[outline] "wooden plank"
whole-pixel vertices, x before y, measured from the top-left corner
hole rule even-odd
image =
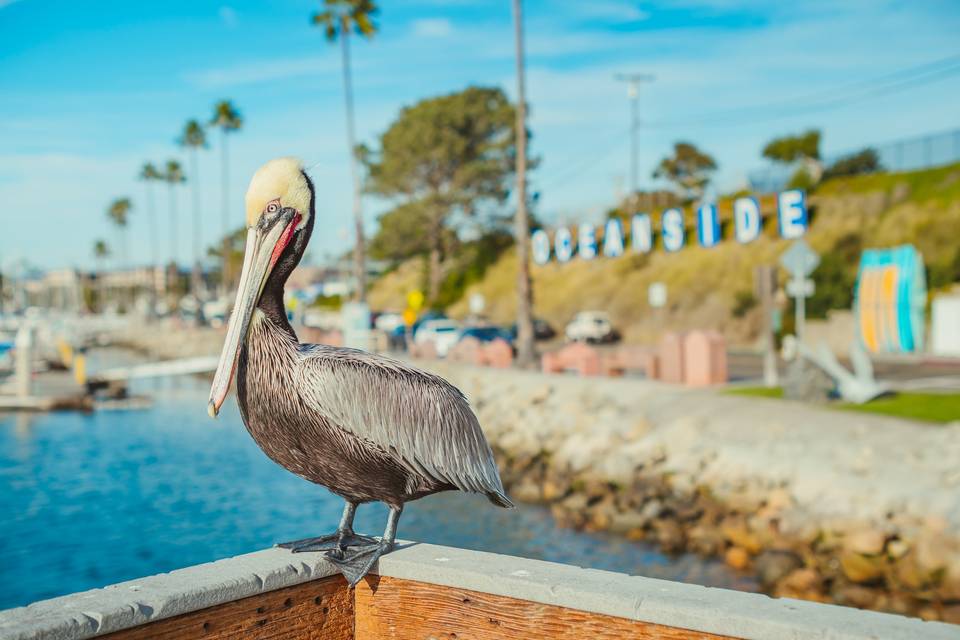
[[[527,640],[635,639],[642,640],[731,640],[726,636],[721,636],[643,622],[444,586],[387,577],[369,576],[356,587],[356,640],[422,640],[428,638],[439,640],[494,640],[523,638]]]
[[[334,576],[265,593],[194,612],[102,636],[111,640],[141,640],[145,639],[174,640],[199,638],[205,640],[223,640],[236,638],[318,640],[351,640],[354,636],[354,598],[341,576]]]

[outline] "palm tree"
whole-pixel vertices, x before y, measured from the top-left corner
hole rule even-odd
[[[223,237],[223,253],[224,259],[221,267],[222,291],[226,293],[229,280],[227,255],[229,239],[229,190],[228,135],[240,129],[243,123],[241,116],[230,100],[222,100],[214,105],[214,114],[209,123],[212,126],[219,128],[221,132],[222,207]]]
[[[525,64],[524,60],[522,0],[513,0],[517,82],[516,141],[517,148],[516,157],[517,207],[514,223],[514,230],[518,261],[517,286],[517,359],[520,366],[531,366],[535,360],[533,319],[532,312],[532,290],[529,259],[529,220],[527,208],[527,188],[526,173],[527,165],[526,148],[527,144],[525,85]]]
[[[347,127],[347,140],[353,191],[353,209],[355,229],[354,268],[357,289],[354,297],[362,303],[366,298],[366,283],[365,250],[361,201],[360,180],[357,165],[355,138],[352,89],[350,67],[349,35],[352,30],[358,35],[370,39],[376,33],[377,27],[371,19],[379,10],[374,0],[323,0],[323,11],[313,15],[312,20],[314,24],[323,28],[327,41],[333,43],[340,39],[342,58],[344,92]]]
[[[123,267],[129,266],[127,262],[128,257],[126,235],[126,231],[129,220],[129,214],[132,209],[132,202],[128,197],[114,199],[108,207],[107,212],[108,219],[117,227],[121,248],[121,259]]]
[[[118,267],[122,269],[129,267],[128,258],[127,229],[129,221],[129,214],[132,209],[132,204],[130,198],[125,197],[115,199],[107,208],[107,217],[117,229],[118,235],[118,243],[121,248],[121,252]],[[125,298],[127,292],[123,292],[120,298]]]
[[[159,259],[155,205],[153,183],[164,178],[163,174],[159,171],[153,163],[147,162],[142,166],[139,177],[145,184],[149,234],[150,240],[152,262],[151,271],[152,275],[150,291],[151,299],[151,307],[149,315],[153,316],[156,306],[156,271]]]
[[[98,272],[102,270],[102,261],[109,257],[110,253],[109,247],[104,239],[98,239],[94,242],[93,253],[98,265]]]
[[[97,265],[97,274],[96,283],[94,290],[98,299],[97,307],[102,309],[104,294],[101,280],[104,269],[104,263],[111,253],[105,240],[101,239],[97,239],[94,243],[93,252]]]
[[[178,215],[176,187],[186,181],[181,164],[176,160],[171,159],[166,162],[163,180],[168,184],[168,195],[170,211],[170,236],[171,272],[170,288],[174,285],[178,272],[178,228],[177,219]]]
[[[183,147],[190,150],[191,177],[193,201],[193,256],[192,287],[193,295],[199,296],[201,275],[200,270],[201,241],[200,234],[200,195],[198,175],[198,160],[197,153],[199,149],[207,147],[206,135],[203,127],[196,119],[191,119],[185,124],[183,132],[178,142]]]

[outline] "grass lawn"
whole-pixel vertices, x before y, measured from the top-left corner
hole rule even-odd
[[[824,406],[835,409],[878,414],[925,421],[944,423],[960,419],[960,394],[951,394],[904,392],[892,396],[879,398],[863,405],[839,402],[834,402]],[[771,398],[783,398],[782,388],[748,387],[740,387],[727,390],[727,394]]]

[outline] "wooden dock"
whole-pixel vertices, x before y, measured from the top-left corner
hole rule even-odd
[[[29,394],[19,394],[12,386],[15,381],[11,380],[11,386],[0,389],[0,410],[15,411],[40,411],[73,410],[88,411],[94,408],[93,399],[88,392],[86,387],[77,383],[72,372],[60,370],[33,374]]]
[[[272,549],[36,603],[0,613],[0,638],[7,640],[78,640],[95,637],[123,640],[198,638],[222,640],[240,638],[336,640],[462,640],[619,638],[707,639],[956,640],[960,637],[960,626],[829,605],[705,587],[426,544],[402,543],[400,548],[380,560],[379,568],[352,591],[320,553],[294,554],[282,549]]]

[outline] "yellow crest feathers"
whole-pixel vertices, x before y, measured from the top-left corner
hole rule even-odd
[[[310,188],[304,176],[302,163],[296,158],[284,157],[271,160],[258,169],[251,179],[245,198],[246,220],[248,228],[256,225],[267,204],[278,199],[282,207],[292,207],[300,213],[303,219],[301,226],[305,223],[310,214]]]

